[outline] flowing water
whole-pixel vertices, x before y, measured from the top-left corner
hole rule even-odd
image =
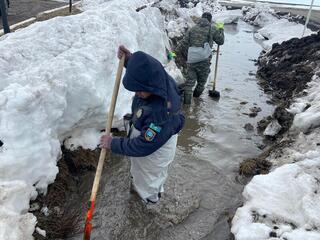
[[[255,76],[256,68],[254,60],[258,57],[262,49],[253,36],[255,28],[239,20],[238,25],[227,25],[225,30],[226,34],[225,44],[221,48],[221,54],[219,62],[217,88],[221,95],[220,101],[213,100],[207,95],[207,91],[189,107],[183,107],[186,118],[186,125],[179,137],[178,148],[175,161],[172,165],[166,187],[166,191],[159,204],[144,206],[135,195],[129,194],[129,164],[127,159],[113,157],[107,163],[103,176],[94,217],[94,227],[91,239],[161,239],[165,240],[192,239],[214,239],[219,240],[232,239],[230,232],[230,220],[236,208],[241,205],[241,193],[244,186],[238,179],[238,171],[239,163],[245,159],[257,156],[261,151],[262,138],[256,134],[256,130],[247,132],[243,127],[247,122],[255,126],[257,121],[272,113],[273,107],[265,102],[269,99],[258,86]],[[262,108],[257,117],[251,118],[248,114],[253,106]],[[87,179],[83,178],[84,187],[89,194],[92,179],[92,173]],[[81,233],[71,239],[82,239]]]
[[[185,110],[188,119],[186,127],[180,136],[179,147],[183,150],[190,153],[224,171],[226,175],[235,175],[231,172],[237,168],[239,162],[245,158],[253,156],[260,152],[258,147],[261,143],[261,139],[255,132],[248,132],[243,128],[246,123],[250,123],[255,126],[257,121],[271,113],[273,107],[265,103],[269,99],[258,86],[255,75],[256,70],[255,61],[258,57],[262,49],[253,36],[255,28],[239,20],[238,25],[227,25],[225,30],[226,34],[226,39],[225,43],[221,48],[221,56],[219,57],[218,74],[216,89],[220,92],[221,96],[220,101],[214,101],[206,94],[196,101],[194,105],[190,108]],[[252,107],[259,107],[263,110],[258,113],[257,117],[251,118],[247,115]]]

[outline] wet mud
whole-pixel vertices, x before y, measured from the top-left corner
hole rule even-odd
[[[81,222],[85,213],[88,199],[89,199],[88,186],[83,187],[83,180],[88,176],[94,176],[95,171],[100,152],[98,148],[95,151],[87,150],[80,148],[74,151],[69,151],[62,146],[62,157],[58,162],[59,172],[54,183],[48,186],[48,190],[46,195],[40,195],[35,201],[31,203],[30,211],[36,216],[38,222],[37,226],[46,230],[46,239],[35,231],[34,236],[36,240],[49,239],[64,239],[82,230]]]

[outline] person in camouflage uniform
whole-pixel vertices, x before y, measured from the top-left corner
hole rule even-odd
[[[189,30],[187,32],[185,36],[179,44],[176,50],[177,54],[181,56],[186,59],[188,54],[189,47],[203,47],[207,41],[212,49],[213,42],[221,46],[224,42],[224,36],[223,23],[216,23],[213,27],[211,24],[212,16],[209,12],[205,12],[197,24]],[[187,64],[187,72],[186,81],[183,87],[184,89],[184,104],[190,104],[192,97],[199,97],[204,90],[207,79],[210,72],[210,61],[212,56],[209,56],[209,58],[199,62]],[[197,84],[193,92],[193,88],[196,82]]]

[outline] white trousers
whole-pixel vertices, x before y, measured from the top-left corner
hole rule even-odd
[[[153,153],[145,157],[130,157],[131,165],[131,174],[133,178],[133,185],[136,191],[144,201],[150,200],[154,202],[158,202],[158,194],[164,191],[163,186],[167,178],[168,174],[168,169],[170,164],[173,160],[175,155],[176,148],[178,135],[174,134],[163,146]],[[140,135],[140,131],[139,131],[132,126],[130,138],[136,137]]]

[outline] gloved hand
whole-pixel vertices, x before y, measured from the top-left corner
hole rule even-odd
[[[169,61],[174,60],[172,59],[176,58],[176,53],[172,51],[171,50],[168,54],[168,56],[167,56]]]
[[[103,135],[102,137],[101,135],[100,142],[100,148],[111,149],[111,145],[112,139],[114,137],[107,135]]]
[[[219,29],[224,29],[224,23],[222,22],[216,22],[215,25],[216,29],[221,30]]]
[[[127,62],[131,56],[132,54],[125,46],[121,45],[120,45],[118,49],[117,55],[120,60],[124,54],[125,56],[125,62]]]

